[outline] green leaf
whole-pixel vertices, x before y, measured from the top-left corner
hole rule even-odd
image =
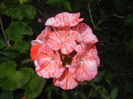
[[[30,1],[28,0],[19,0],[20,4],[26,3]]]
[[[7,8],[7,7],[4,3],[0,3],[0,12],[1,10],[0,14],[1,13],[14,19],[18,20],[22,20],[26,18],[27,19],[33,19],[34,18],[36,14],[36,10],[33,6],[29,5],[24,5],[21,7],[13,7]],[[25,3],[23,2],[27,2],[30,0],[20,0],[22,4],[22,2]]]
[[[125,25],[125,27],[128,31],[126,32],[130,33],[133,33],[133,27],[132,29],[133,25],[133,16],[131,15],[130,15],[126,18],[128,19],[125,19],[124,27]]]
[[[105,77],[105,81],[111,86],[112,83],[111,82],[113,79],[113,73],[109,71],[107,71]]]
[[[29,5],[24,5],[22,11],[23,13],[23,17],[29,19],[33,19],[35,17],[36,13],[36,12],[35,8]]]
[[[4,60],[4,57],[8,58],[9,59],[13,59],[18,57],[19,55],[20,57],[20,54],[16,52],[10,51],[0,51],[0,56],[2,56],[3,58],[0,60]]]
[[[47,92],[54,91],[58,93],[59,91],[57,87],[53,85],[48,86],[47,88],[45,88],[44,92]]]
[[[49,5],[60,5],[62,0],[48,0],[46,3]]]
[[[5,42],[5,40],[4,42],[1,38],[0,40],[0,48],[3,48],[7,46]]]
[[[34,73],[34,70],[31,68],[24,67],[20,69],[22,70],[20,71],[26,72],[31,74],[31,78]]]
[[[126,84],[125,89],[126,92],[132,94],[133,94],[133,83],[128,81]]]
[[[89,96],[92,97],[96,97],[97,96],[97,92],[98,91],[94,90],[94,88],[91,88],[89,92]]]
[[[62,91],[61,95],[62,93],[62,99],[69,99],[68,94],[64,91]]]
[[[80,95],[81,99],[87,99],[87,97],[84,93],[80,92],[79,93],[79,97]]]
[[[73,11],[72,10],[70,2],[66,1],[65,1],[62,3],[64,8],[69,11]]]
[[[11,22],[11,23],[7,29],[5,30],[7,31],[5,31],[8,36],[8,38],[11,38],[9,39],[15,41],[19,40],[20,41],[23,37],[23,35],[27,35],[31,36],[32,34],[32,28],[29,26],[27,26],[29,25],[23,22]]]
[[[7,91],[2,91],[0,94],[0,99],[14,99],[13,94],[13,92]]]
[[[49,5],[57,7],[57,6],[61,6],[65,8],[66,10],[71,11],[72,11],[71,5],[70,2],[69,2],[66,0],[48,0],[46,3]]]
[[[0,62],[2,62],[16,59],[16,58],[20,57],[21,54],[17,52],[11,51],[0,51]]]
[[[0,80],[0,86],[5,90],[7,90],[12,91],[22,87],[26,82],[28,82],[31,76],[31,73],[29,72],[25,69],[21,68],[21,69],[16,71],[16,63],[12,61],[6,61],[8,62],[3,62],[5,63],[0,64],[0,78],[3,78],[1,79]]]
[[[12,75],[10,73],[15,71],[16,65],[16,63],[12,61],[7,61],[1,64],[0,65],[0,78],[4,78],[9,75]]]
[[[19,0],[3,0],[4,2],[11,5],[12,4],[13,5],[14,4],[18,4],[19,2]]]
[[[133,52],[133,38],[132,40],[126,43],[126,45],[129,51]]]
[[[16,42],[15,43],[14,48],[18,51],[22,53],[27,52],[25,51],[29,50],[29,46],[30,44],[24,41],[18,41]]]
[[[126,20],[125,21],[124,25],[127,26],[133,27],[133,16],[128,16]]]
[[[128,99],[133,99],[133,96],[129,96]]]
[[[88,85],[90,83],[88,82],[81,82],[78,84],[83,85]]]
[[[103,99],[110,99],[110,96],[107,90],[107,88],[106,90],[103,86],[99,91],[102,98]]]
[[[44,86],[46,82],[43,78],[41,78],[34,73],[33,72],[31,80],[24,86],[25,90],[24,94],[26,97],[26,99],[34,99],[35,98],[41,93]]]
[[[100,71],[102,72],[99,72],[95,79],[94,78],[93,82],[97,82],[101,81],[105,73],[105,71]]]
[[[30,76],[30,74],[29,73],[25,73],[20,70],[21,71],[15,71],[17,72],[13,71],[15,72],[11,72],[11,74],[7,76],[9,77],[6,79],[5,78],[2,84],[2,87],[3,89],[12,91],[16,89],[20,88],[29,80]],[[9,82],[10,82],[10,83],[9,84]]]
[[[5,3],[1,2],[0,5],[0,13],[3,14],[4,14],[5,10],[7,9],[7,5]]]
[[[4,11],[6,12],[4,14],[14,19],[21,20],[23,19],[22,13],[20,9],[18,8],[10,8]]]
[[[118,94],[118,88],[114,88],[111,92],[111,99],[116,99],[116,98]]]

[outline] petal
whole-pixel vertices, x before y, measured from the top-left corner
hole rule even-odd
[[[55,52],[51,49],[50,49],[48,45],[44,44],[43,44],[41,48],[39,50],[37,56],[37,60],[36,65],[37,63],[36,67],[36,71],[38,75],[44,78],[59,78],[62,74],[63,70],[64,72],[64,66],[63,68],[59,53],[57,52]]]
[[[40,47],[40,45],[36,45],[38,44],[34,45],[31,47],[30,54],[32,60],[35,60],[37,58],[37,54]]]
[[[89,56],[93,56],[95,58],[98,65],[99,67],[100,61],[100,60],[98,56],[97,56],[98,54],[95,43],[93,46],[89,47],[88,51],[87,52],[88,57]]]
[[[53,40],[49,39],[47,42],[47,43],[51,49],[55,50],[59,50],[61,46],[62,45],[55,40]]]
[[[47,55],[49,57],[53,56],[54,54],[53,50],[46,44],[43,44],[39,50],[39,55],[38,56],[42,58],[45,57],[42,55]]]
[[[59,78],[62,74],[64,70],[64,67],[60,65],[60,64],[53,61],[49,62],[45,62],[47,63],[43,65],[38,69],[36,71],[39,76],[45,78]]]
[[[76,40],[78,35],[78,32],[73,30],[66,31],[69,33],[67,33],[68,35],[67,36],[68,40]]]
[[[68,54],[71,53],[74,49],[76,45],[76,42],[74,41],[66,41],[62,44],[61,48],[61,52],[64,54]]]
[[[44,61],[55,61],[61,64],[62,64],[59,53],[55,51],[52,50],[48,45],[44,44],[43,44],[39,50],[37,56],[37,60],[39,64],[40,65],[44,65],[42,64],[46,62]]]
[[[88,50],[87,47],[85,52],[82,53],[84,54],[78,53],[73,57],[72,64],[71,63],[72,67],[70,68],[75,68],[75,70],[73,74],[73,77],[78,81],[92,80],[96,75],[97,73],[98,68],[100,61],[98,55],[97,57],[97,52],[95,44],[93,45],[88,47]]]
[[[81,53],[81,54],[85,52],[87,47],[85,44],[82,43],[77,45],[76,46],[74,49],[77,53]]]
[[[65,90],[69,90],[74,88],[78,86],[78,85],[77,81],[73,80],[75,79],[73,78],[71,73],[66,69],[63,73],[63,74],[60,78],[56,79],[53,80],[53,84],[56,86],[60,87]]]
[[[60,37],[61,39],[60,35],[57,35],[57,32],[52,32],[49,36],[49,38],[47,42],[47,43],[51,49],[55,50],[59,50],[61,46],[60,42],[61,43]]]
[[[85,57],[83,61],[83,58],[81,62],[80,60],[80,64],[79,62],[78,67],[76,71],[73,75],[74,78],[78,81],[92,80],[96,75],[97,73],[98,65],[95,58],[93,57],[87,57],[85,60]]]
[[[76,46],[76,41],[75,41],[77,37],[77,32],[76,32],[72,30],[69,29],[64,32],[59,34],[64,34],[60,37],[65,39],[62,39],[62,40],[61,44],[62,42],[61,48],[61,52],[64,54],[68,54],[72,52]],[[68,35],[65,35],[66,34]]]
[[[90,55],[95,55],[93,56],[98,55],[97,49],[95,44],[88,46],[87,51],[89,52],[86,52]]]
[[[47,26],[61,27],[64,27],[69,26],[69,27],[77,25],[79,22],[83,21],[83,18],[78,18],[80,17],[80,13],[73,13],[63,12],[58,14],[54,17],[52,17],[47,20],[45,24]]]
[[[97,37],[93,34],[91,29],[87,24],[83,23],[80,24],[75,27],[75,31],[76,29],[79,33],[78,38],[77,36],[77,41],[81,43],[82,43],[82,42],[87,44],[94,43],[98,42],[98,41]]]
[[[40,44],[40,45],[44,43],[46,43],[47,39],[49,38],[49,34],[51,34],[51,32],[50,27],[46,27],[37,37],[35,41],[34,39],[32,42],[32,45],[36,44]]]

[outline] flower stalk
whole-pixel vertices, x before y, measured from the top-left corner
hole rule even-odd
[[[0,23],[1,29],[5,42],[6,43],[9,48],[10,46],[10,44],[8,38],[7,38],[4,30],[2,20],[0,15]]]

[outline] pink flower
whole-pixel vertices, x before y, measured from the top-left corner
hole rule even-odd
[[[54,28],[53,27],[54,31],[50,34],[47,44],[48,43],[49,46],[50,44],[50,48],[54,50],[62,50],[60,51],[64,54],[68,54],[71,53],[76,45],[77,32],[74,31],[69,28],[58,29]]]
[[[58,52],[54,52],[54,51],[50,49],[48,45],[43,44],[41,48],[39,49],[37,57],[36,66],[36,71],[39,76],[46,78],[54,78],[52,77],[57,78],[59,78],[62,74],[64,70],[64,67],[62,66],[62,62],[61,62],[59,53]]]
[[[78,25],[74,27],[74,31],[75,30],[79,32],[77,39],[78,42],[81,43],[89,44],[93,44],[97,42],[98,42],[98,41],[97,37],[93,34],[91,29],[88,25],[84,23],[82,23],[78,24]]]
[[[75,68],[75,72],[73,73],[73,77],[78,81],[92,80],[95,76],[96,76],[98,67],[100,62],[98,56],[97,57],[97,52],[94,51],[96,47],[94,46],[95,47],[91,47],[87,52],[87,50],[83,53],[82,54],[80,53],[75,55],[72,62],[72,67],[70,68]],[[93,50],[93,53],[90,52]]]
[[[40,45],[36,44],[32,46],[30,52],[31,59],[34,60],[37,58],[37,53],[40,47]]]
[[[78,18],[80,17],[80,13],[72,13],[64,12],[59,14],[58,14],[54,17],[52,17],[47,20],[45,24],[47,26],[60,27],[69,27],[77,25],[79,22],[83,21],[83,18]]]
[[[37,38],[37,39],[32,41],[32,43],[31,41],[32,45],[36,44],[43,45],[41,44],[46,43],[47,39],[48,41],[49,35],[51,32],[51,31],[50,27],[46,27],[40,34]]]
[[[93,33],[91,29],[88,25],[84,23],[79,23],[84,20],[83,19],[78,17],[80,17],[80,13],[76,13],[76,14],[72,13],[64,12],[59,14],[54,17],[49,18],[45,23],[46,27],[36,39],[32,41],[31,53],[30,54],[33,61],[34,61],[36,73],[41,77],[46,78],[53,78],[53,84],[56,86],[60,87],[65,90],[69,90],[74,88],[77,87],[79,82],[85,81],[89,81],[93,79],[94,79],[98,72],[98,68],[100,63],[100,59],[99,59],[95,43],[99,41],[98,40],[97,38]]]
[[[72,74],[69,70],[69,68],[66,68],[66,69],[61,77],[57,79],[56,78],[53,80],[53,84],[59,87],[60,87],[65,90],[72,89],[78,86],[78,82],[73,78]]]

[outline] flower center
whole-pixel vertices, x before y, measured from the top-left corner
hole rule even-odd
[[[77,52],[76,51],[72,51],[70,54],[66,55],[60,54],[62,63],[63,63],[63,66],[68,65],[70,65],[73,58],[76,54]]]

